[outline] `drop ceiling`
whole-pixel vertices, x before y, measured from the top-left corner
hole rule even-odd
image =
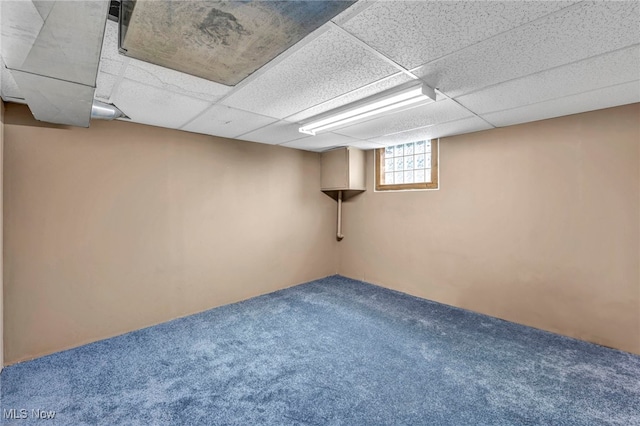
[[[415,140],[448,136],[567,115],[640,101],[640,1],[603,2],[543,1],[470,2],[466,1],[359,1],[233,87],[220,84],[118,54],[118,23],[106,21],[94,98],[117,105],[132,121],[144,124],[320,152],[338,146],[352,146],[366,149]],[[413,80],[420,80],[437,90],[437,102],[358,123],[313,137],[297,132],[300,121]],[[4,101],[20,102],[30,94],[29,79],[3,68],[1,90]],[[16,7],[16,3],[2,1],[2,9]],[[42,2],[27,3],[34,8]]]

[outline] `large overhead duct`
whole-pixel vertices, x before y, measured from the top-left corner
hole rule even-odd
[[[1,52],[4,61],[36,119],[53,123],[88,127],[92,115],[93,99],[102,43],[109,5],[109,0],[61,1],[26,1],[2,2],[0,35],[2,39]]]

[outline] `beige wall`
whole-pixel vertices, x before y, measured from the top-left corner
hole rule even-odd
[[[68,128],[35,122],[24,105],[7,104],[5,113],[4,206],[5,360],[8,364],[96,340],[338,272],[419,296],[640,354],[640,108],[638,104],[444,139],[440,143],[441,191],[374,193],[372,153],[368,153],[368,191],[344,203],[344,241],[335,242],[335,202],[320,192],[319,155],[278,147],[234,141],[121,122],[93,122],[90,129]]]
[[[5,255],[5,363],[9,364],[114,335],[336,273],[338,264],[335,236],[335,202],[320,192],[320,155],[291,149],[211,137],[122,122],[92,122],[89,130],[42,124],[33,120],[26,107],[8,103],[5,116],[4,205]]]
[[[344,239],[341,243],[341,274],[433,300],[640,354],[640,103],[610,109],[443,139],[440,144],[440,191],[373,193],[373,154],[368,155],[368,191],[346,202],[344,208]]]

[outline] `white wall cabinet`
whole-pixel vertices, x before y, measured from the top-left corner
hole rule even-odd
[[[321,191],[349,191],[353,190],[358,191],[363,191],[366,189],[365,174],[365,163],[366,159],[364,151],[353,147],[345,147],[327,151],[321,154]]]

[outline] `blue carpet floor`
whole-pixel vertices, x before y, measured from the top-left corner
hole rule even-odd
[[[2,420],[6,424],[202,425],[206,424],[393,425],[640,425],[640,357],[394,292],[353,280],[334,276],[138,331],[6,368],[0,377],[3,418],[11,408],[18,418],[26,410],[26,420]],[[35,420],[33,409],[56,411],[54,420]]]

